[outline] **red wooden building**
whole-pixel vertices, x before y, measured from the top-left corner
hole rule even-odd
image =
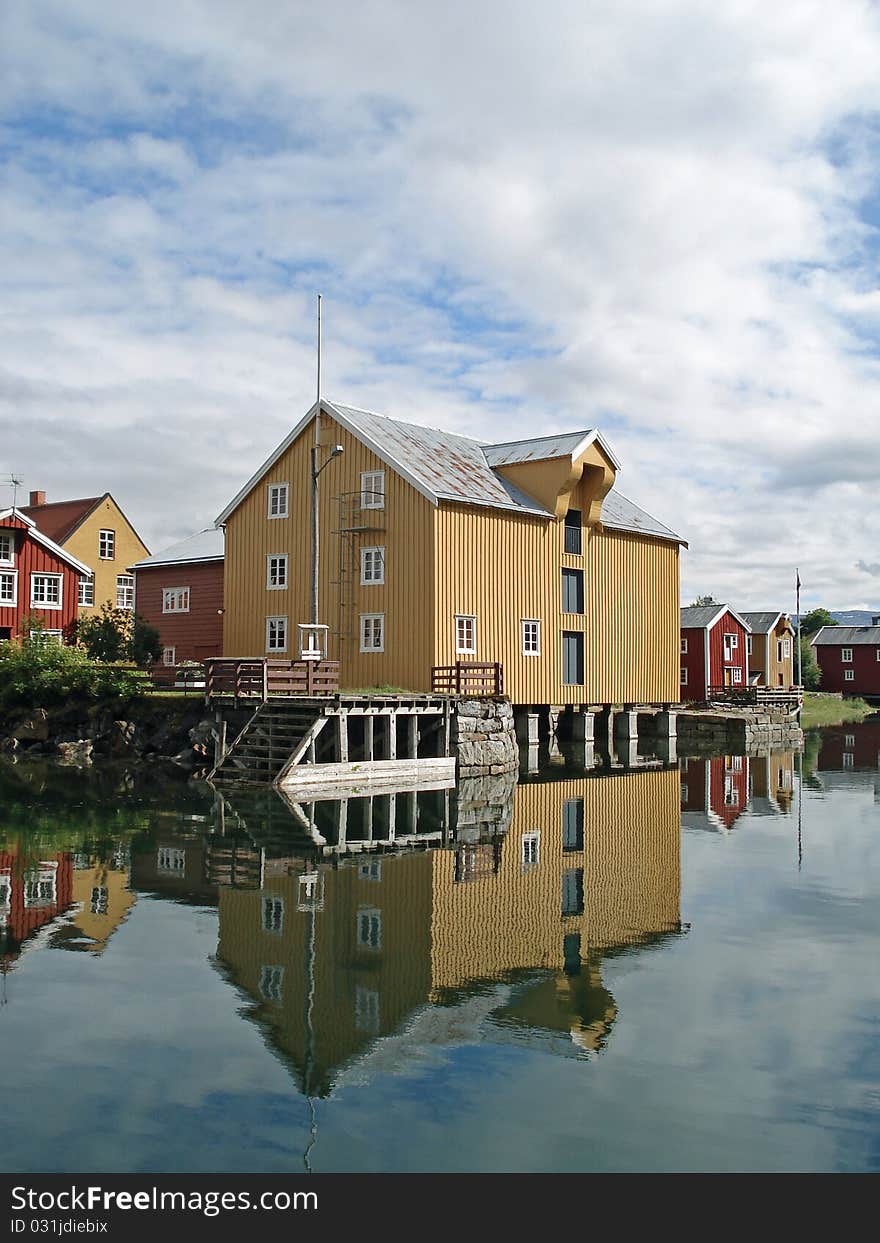
[[[741,755],[728,755],[709,758],[683,758],[680,763],[682,826],[686,828],[698,828],[724,832],[732,828],[734,823],[746,808],[749,798],[749,757]]]
[[[37,528],[32,519],[13,507],[0,512],[0,640],[18,638],[32,628],[33,619],[38,619],[46,633],[62,638],[77,618],[80,577],[90,577],[92,569],[64,550]]]
[[[746,639],[751,632],[748,623],[727,605],[714,604],[707,606],[694,606],[682,608],[680,612],[680,638],[681,648],[680,667],[681,701],[704,702],[711,697],[711,689],[715,687],[746,687],[749,683]]]
[[[169,667],[222,655],[224,592],[224,531],[213,527],[198,533],[160,553],[135,563],[131,568],[135,578],[135,608],[137,613],[159,630],[163,646],[163,664]]]
[[[66,852],[41,860],[27,863],[16,853],[0,850],[0,959],[7,964],[19,957],[23,944],[40,929],[69,907],[72,901],[72,855]]]
[[[880,696],[880,616],[874,616],[872,626],[826,626],[819,630],[811,641],[821,672],[820,690],[862,696]]]

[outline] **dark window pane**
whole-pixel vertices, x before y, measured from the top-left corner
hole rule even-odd
[[[563,683],[567,685],[581,685],[584,681],[584,635],[577,632],[562,632]]]
[[[563,817],[562,821],[563,835],[563,851],[578,851],[583,849],[584,833],[584,800],[580,798],[563,800]]]
[[[583,613],[584,605],[583,570],[562,569],[562,611],[570,613]]]
[[[565,540],[564,547],[566,553],[581,554],[582,550],[582,514],[580,510],[568,509],[565,520]]]
[[[565,974],[570,976],[579,974],[581,969],[581,935],[577,933],[565,934],[563,941],[563,950],[564,970]]]
[[[581,914],[584,909],[583,868],[565,869],[562,878],[562,915]]]

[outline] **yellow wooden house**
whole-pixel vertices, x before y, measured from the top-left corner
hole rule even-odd
[[[621,494],[615,485],[619,462],[599,431],[586,430],[494,445],[323,400],[319,422],[319,621],[329,627],[328,657],[340,660],[342,688],[390,687],[430,692],[433,669],[463,662],[497,662],[503,667],[504,691],[516,704],[673,703],[679,700],[679,550],[685,541]],[[298,625],[310,621],[311,451],[317,435],[314,405],[216,519],[226,532],[226,602],[223,651],[227,657],[299,655]]]
[[[92,578],[80,578],[78,617],[83,618],[98,612],[103,604],[126,609],[134,609],[134,578],[128,567],[150,554],[149,550],[111,494],[58,502],[48,502],[44,491],[31,491],[29,505],[21,511],[34,521],[39,530],[72,555],[92,569]]]

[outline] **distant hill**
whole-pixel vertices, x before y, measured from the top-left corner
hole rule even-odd
[[[880,608],[873,610],[856,610],[834,611],[832,614],[835,618],[838,624],[851,626],[870,625],[874,616],[880,616]]]

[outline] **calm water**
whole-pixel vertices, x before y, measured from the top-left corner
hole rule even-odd
[[[9,1171],[315,1171],[876,1170],[880,1164],[880,982],[880,721],[829,729],[809,738],[805,755],[727,756],[596,776],[557,762],[524,782],[330,804],[292,805],[269,793],[249,798],[163,775],[5,764],[0,770],[0,938],[4,967],[0,1030],[6,1073],[3,1095]]]

